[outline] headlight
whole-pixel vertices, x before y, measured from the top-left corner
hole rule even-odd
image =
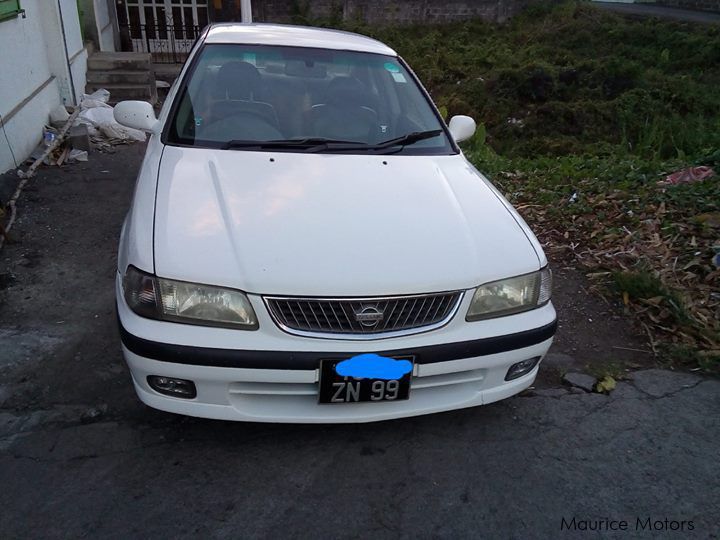
[[[475,292],[465,320],[472,321],[498,317],[517,313],[537,308],[549,302],[551,296],[552,278],[550,271],[547,267],[537,272],[490,283],[478,287]]]
[[[246,295],[240,291],[212,286],[165,279],[146,274],[129,265],[123,280],[123,288],[125,300],[134,313],[144,317],[190,324],[252,330],[257,329],[258,325],[254,311]]]

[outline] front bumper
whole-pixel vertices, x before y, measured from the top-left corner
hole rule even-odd
[[[367,422],[420,415],[486,404],[517,394],[532,384],[539,368],[513,381],[504,381],[509,366],[524,360],[544,356],[551,345],[556,326],[556,313],[551,304],[530,312],[500,319],[467,323],[462,315],[469,301],[468,294],[455,318],[445,327],[428,333],[367,342],[359,342],[306,338],[285,334],[272,322],[259,297],[250,297],[261,324],[258,332],[201,327],[149,320],[135,315],[125,304],[122,294],[118,294],[118,315],[125,359],[130,369],[137,394],[144,403],[160,410],[193,416],[227,420],[266,422],[315,423]],[[347,358],[367,351],[389,356],[414,355],[415,363],[409,401],[322,405],[317,403],[319,364],[323,358]],[[146,382],[149,375],[193,380],[198,394],[194,399],[182,399],[159,394]]]

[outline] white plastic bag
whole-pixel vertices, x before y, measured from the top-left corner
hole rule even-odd
[[[81,110],[96,108],[111,108],[111,106],[106,103],[102,101],[89,98],[85,98],[81,103]]]
[[[83,94],[81,102],[87,99],[107,104],[106,103],[109,101],[110,96],[110,92],[105,89],[100,89],[90,94]]]
[[[84,150],[72,149],[69,153],[67,159],[67,163],[80,162],[88,162],[88,152]]]
[[[63,123],[68,121],[70,115],[65,107],[61,105],[56,106],[50,113],[50,119],[51,123]]]

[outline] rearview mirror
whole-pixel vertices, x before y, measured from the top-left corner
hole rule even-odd
[[[471,117],[462,115],[457,115],[452,117],[448,126],[450,132],[456,142],[462,142],[472,137],[476,129],[476,123]]]
[[[127,127],[147,132],[155,132],[159,124],[152,106],[150,103],[143,101],[123,101],[114,106],[114,117],[117,122]]]

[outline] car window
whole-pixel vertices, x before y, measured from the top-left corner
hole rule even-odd
[[[285,141],[320,140],[350,142],[357,146],[344,151],[362,151],[362,145],[375,145],[416,132],[440,131],[432,136],[408,142],[396,152],[442,154],[455,153],[433,107],[409,72],[398,58],[378,54],[297,47],[211,44],[203,47],[181,87],[166,132],[166,143],[215,148],[226,146],[233,141]]]

